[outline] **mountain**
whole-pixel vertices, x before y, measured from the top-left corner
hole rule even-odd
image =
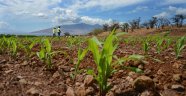
[[[72,35],[84,35],[92,31],[97,28],[102,28],[102,26],[97,24],[95,25],[91,25],[83,23],[81,23],[79,24],[65,25],[60,26],[61,28],[62,34],[66,32],[68,32]],[[46,29],[33,32],[30,33],[33,35],[52,35],[52,29],[54,28],[50,28]]]

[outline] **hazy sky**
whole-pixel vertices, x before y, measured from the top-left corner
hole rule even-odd
[[[0,33],[11,32],[15,31],[20,32],[29,32],[47,28],[57,25],[66,24],[80,23],[95,24],[102,24],[111,22],[112,20],[116,20],[120,22],[127,22],[132,19],[134,19],[140,17],[143,21],[147,20],[153,16],[160,17],[166,17],[170,18],[172,16],[176,14],[186,14],[186,0],[0,0]]]

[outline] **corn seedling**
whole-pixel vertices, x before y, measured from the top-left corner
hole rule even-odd
[[[144,41],[143,44],[143,49],[145,53],[146,55],[149,49],[150,49],[149,46],[149,42],[148,41]]]
[[[185,45],[185,37],[182,37],[179,39],[178,40],[176,43],[175,48],[176,58],[178,59],[180,55],[182,50],[184,49]]]
[[[160,37],[157,42],[156,40],[156,48],[159,55],[162,50],[162,46],[164,39],[160,39]]]
[[[105,96],[105,95],[110,88],[110,87],[107,83],[107,79],[110,77],[114,70],[112,68],[112,63],[113,53],[116,49],[117,48],[117,44],[113,44],[113,42],[116,38],[116,36],[114,34],[115,31],[112,31],[112,32],[106,39],[103,46],[102,45],[98,40],[96,37],[94,37],[88,41],[88,48],[92,53],[94,58],[95,64],[96,62],[98,74],[97,75],[92,71],[94,70],[89,70],[88,73],[93,75],[97,81],[100,89],[100,96]],[[99,46],[100,47],[102,48],[100,52],[99,50]]]
[[[52,57],[54,53],[53,51],[52,53],[50,41],[48,39],[44,39],[41,46],[41,50],[40,51],[36,53],[40,60],[43,60],[46,65],[47,63],[47,69],[51,69],[52,67]]]

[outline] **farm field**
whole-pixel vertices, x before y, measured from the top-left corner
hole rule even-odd
[[[122,33],[110,34],[109,36],[96,38],[92,36],[62,37],[20,37],[1,37],[0,40],[0,93],[1,96],[102,96],[174,96],[186,96],[186,46],[186,37],[182,36],[169,36],[169,33],[166,32],[162,34],[139,36],[126,36]]]

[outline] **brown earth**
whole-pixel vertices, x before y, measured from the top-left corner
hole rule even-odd
[[[74,71],[74,62],[77,61],[77,52],[78,48],[75,46],[68,48],[64,42],[65,41],[54,41],[53,44],[53,50],[62,52],[55,55],[52,61],[54,68],[53,70],[46,70],[45,65],[36,56],[32,56],[29,60],[25,59],[24,53],[21,51],[19,51],[16,57],[12,57],[6,52],[0,55],[0,96],[99,96],[99,91],[98,87],[96,83],[91,76],[86,75],[86,69],[91,68],[97,70],[91,54],[87,55],[81,64],[79,69],[84,69],[83,72],[77,75],[75,80],[70,76]],[[174,47],[173,49],[174,43],[168,48],[164,50],[159,54],[156,52],[154,44],[152,42],[150,52],[149,50],[148,55],[143,61],[137,62],[127,62],[122,65],[116,66],[114,67],[117,71],[110,77],[108,81],[112,88],[108,93],[107,96],[170,96],[186,96],[186,90],[185,92],[186,84],[186,47],[182,53],[182,57],[178,59],[175,58]],[[134,43],[130,43],[120,42],[119,47],[114,54],[119,57],[123,57],[128,56],[134,54],[139,54],[144,55],[141,43],[138,42]],[[123,66],[132,66],[141,68],[145,72],[140,74],[133,72],[129,70],[123,69]],[[39,50],[39,46],[34,46],[36,47],[32,50],[36,52]],[[142,84],[137,82],[135,84],[137,78],[141,80]],[[82,47],[86,47],[85,43]],[[154,83],[148,83],[152,81]]]

